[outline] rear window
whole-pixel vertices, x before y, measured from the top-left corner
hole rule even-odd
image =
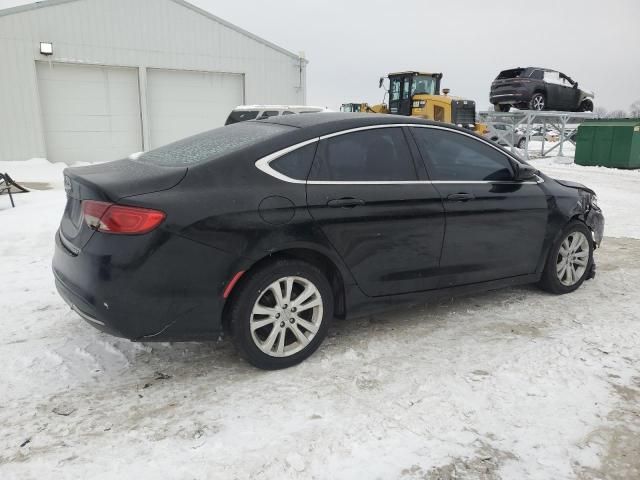
[[[277,136],[295,128],[282,125],[257,122],[248,123],[238,123],[198,134],[152,150],[141,155],[136,161],[164,166],[189,166],[205,161],[210,161]]]
[[[271,117],[278,116],[280,112],[276,110],[269,110],[263,112],[258,119],[260,120],[262,119],[266,119]]]
[[[525,69],[521,68],[517,68],[517,69],[504,70],[498,75],[497,79],[507,79],[520,77],[525,70]]]
[[[251,120],[255,119],[259,113],[259,110],[235,110],[237,111],[232,111],[228,118],[227,117],[226,125],[228,125],[244,121]]]

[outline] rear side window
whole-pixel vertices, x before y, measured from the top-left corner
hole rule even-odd
[[[511,163],[506,156],[492,147],[479,140],[459,133],[431,128],[411,128],[421,153],[427,164],[432,180],[449,181],[506,181],[514,179]]]
[[[515,68],[517,69],[512,69],[501,71],[498,76],[497,79],[507,79],[520,77],[524,71],[524,69],[520,68]]]
[[[306,180],[309,174],[317,147],[317,141],[282,156],[270,162],[269,166],[276,171],[290,178],[298,180]]]
[[[211,161],[226,155],[261,142],[292,130],[295,128],[282,125],[254,122],[243,122],[205,132],[177,141],[142,154],[136,161],[164,166],[189,166],[205,161]]]
[[[336,136],[320,142],[311,175],[311,180],[324,181],[407,181],[416,180],[417,176],[411,155],[403,132],[401,128],[383,128],[360,131]]]
[[[225,124],[228,125],[244,121],[251,120],[255,119],[260,112],[257,110],[236,110],[231,112]]]

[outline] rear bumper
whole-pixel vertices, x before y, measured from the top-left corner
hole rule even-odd
[[[61,297],[83,319],[100,330],[119,337],[143,341],[189,340],[217,338],[221,331],[224,302],[222,293],[227,282],[241,262],[240,258],[167,232],[155,232],[141,236],[119,236],[96,233],[76,256],[65,248],[57,232],[53,268],[56,286]]]
[[[499,87],[491,90],[490,97],[490,103],[494,104],[520,104],[529,102],[531,98],[531,92],[526,88]]]

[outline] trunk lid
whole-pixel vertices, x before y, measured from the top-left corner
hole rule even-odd
[[[80,250],[92,236],[94,232],[84,221],[82,210],[82,200],[96,200],[117,203],[127,197],[160,191],[169,189],[177,185],[186,175],[188,168],[162,167],[126,159],[92,166],[68,168],[64,170],[64,184],[67,197],[67,202],[60,226],[60,240],[64,247],[74,254],[78,254]]]

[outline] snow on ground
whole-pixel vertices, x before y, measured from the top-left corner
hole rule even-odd
[[[0,171],[8,171],[17,180],[49,182],[54,188],[15,196],[18,208],[10,209],[7,197],[0,197],[0,266],[0,308],[3,331],[0,341],[0,479],[56,478],[317,479],[569,479],[640,478],[640,368],[640,232],[638,214],[633,211],[640,194],[639,173],[565,165],[558,158],[532,162],[548,174],[585,183],[597,191],[607,217],[606,239],[597,254],[598,276],[570,296],[551,296],[529,286],[449,300],[334,324],[324,345],[313,357],[297,367],[277,372],[260,372],[240,360],[227,340],[215,343],[136,344],[100,333],[72,313],[55,293],[50,266],[54,235],[64,204],[59,167],[38,161],[19,164],[0,163]]]

